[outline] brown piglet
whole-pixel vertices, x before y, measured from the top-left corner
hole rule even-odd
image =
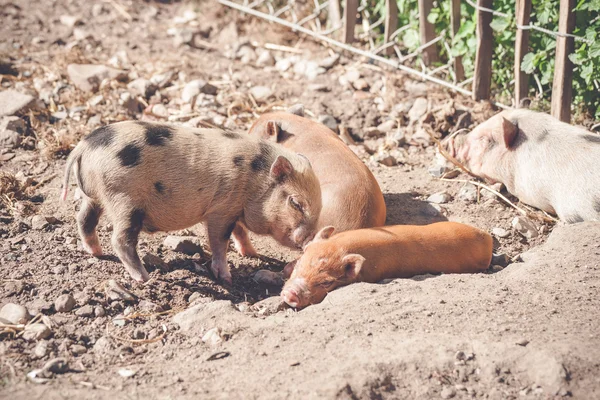
[[[473,227],[455,222],[441,222],[423,226],[397,225],[343,232],[333,235],[334,227],[325,227],[318,232],[313,241],[306,246],[304,253],[297,261],[290,278],[285,284],[281,294],[283,300],[292,307],[301,308],[321,302],[329,292],[336,288],[357,282],[378,282],[384,279],[407,278],[420,274],[457,273],[472,273],[485,271],[489,266],[492,257],[493,241],[489,234]]]
[[[335,133],[322,124],[304,117],[300,107],[294,107],[296,114],[289,112],[276,112],[263,115],[253,124],[249,131],[249,135],[266,139],[280,144],[288,149],[305,155],[310,161],[321,185],[322,199],[322,211],[317,225],[319,229],[331,225],[339,232],[344,231],[385,225],[386,207],[381,190],[374,176],[366,166]]]

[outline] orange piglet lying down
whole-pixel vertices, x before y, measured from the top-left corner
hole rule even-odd
[[[368,282],[372,283],[391,278],[408,278],[419,274],[454,273],[472,273],[485,271],[491,262],[493,246],[492,237],[485,232],[467,225],[454,222],[441,222],[423,226],[396,225],[342,232],[332,236],[334,228],[330,226],[320,230],[313,241],[306,246],[304,253],[295,263],[293,270],[281,293],[283,300],[292,307],[301,308],[321,302],[329,292],[336,288],[357,282]]]

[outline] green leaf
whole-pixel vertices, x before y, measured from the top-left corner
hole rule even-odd
[[[511,18],[506,18],[498,17],[493,19],[490,25],[493,30],[497,32],[501,32],[504,31],[509,27],[511,23]]]
[[[583,59],[581,55],[577,53],[573,53],[568,56],[571,62],[576,65],[582,65],[584,60]]]
[[[535,56],[533,53],[529,53],[524,56],[522,61],[521,64],[521,71],[522,71],[528,74],[532,74],[534,72],[535,68],[534,61]]]
[[[403,37],[403,41],[405,46],[412,51],[420,46],[420,39],[419,34],[416,30],[412,29],[408,29],[405,33]]]
[[[600,42],[594,42],[590,47],[588,51],[588,56],[591,58],[599,57],[600,55]]]
[[[590,85],[593,72],[593,64],[589,63],[591,64],[584,65],[581,69],[581,76],[585,81],[587,85]]]
[[[428,22],[432,23],[430,24],[435,24],[440,16],[440,14],[439,13],[435,11],[431,11],[427,18]]]

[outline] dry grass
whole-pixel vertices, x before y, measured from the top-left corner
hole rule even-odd
[[[11,173],[4,171],[0,171],[0,210],[6,209],[11,214],[17,213],[23,215],[31,214],[35,208],[33,204],[29,200],[33,193],[33,188],[28,179],[23,182],[19,180]]]

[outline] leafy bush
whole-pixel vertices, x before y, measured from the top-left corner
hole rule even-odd
[[[575,9],[576,17],[576,27],[573,33],[588,41],[575,41],[575,52],[569,56],[575,66],[573,84],[575,111],[600,119],[600,0],[579,0]],[[494,9],[508,15],[508,17],[494,16],[492,24],[495,40],[492,64],[493,78],[493,98],[510,105],[513,97],[514,83],[514,48],[516,35],[515,10],[515,0],[494,0]],[[438,0],[428,17],[429,21],[434,24],[438,33],[444,32],[445,38],[450,45],[450,54],[446,54],[445,46],[438,46],[442,59],[447,61],[448,57],[462,57],[466,76],[470,78],[473,74],[476,46],[476,34],[477,14],[474,8],[465,2],[461,2],[461,28],[455,37],[451,39],[450,28],[450,12],[451,2],[447,0]],[[548,104],[551,96],[555,60],[556,40],[553,36],[537,31],[530,30],[529,51],[522,61],[522,70],[530,76],[530,96],[539,98],[542,104]],[[409,25],[400,36],[403,46],[409,53],[421,45],[419,38],[418,11],[417,0],[397,0],[399,11],[399,26]],[[559,0],[532,0],[531,24],[553,31],[558,31]],[[378,20],[385,12],[385,0],[369,0],[368,4],[373,20]]]

